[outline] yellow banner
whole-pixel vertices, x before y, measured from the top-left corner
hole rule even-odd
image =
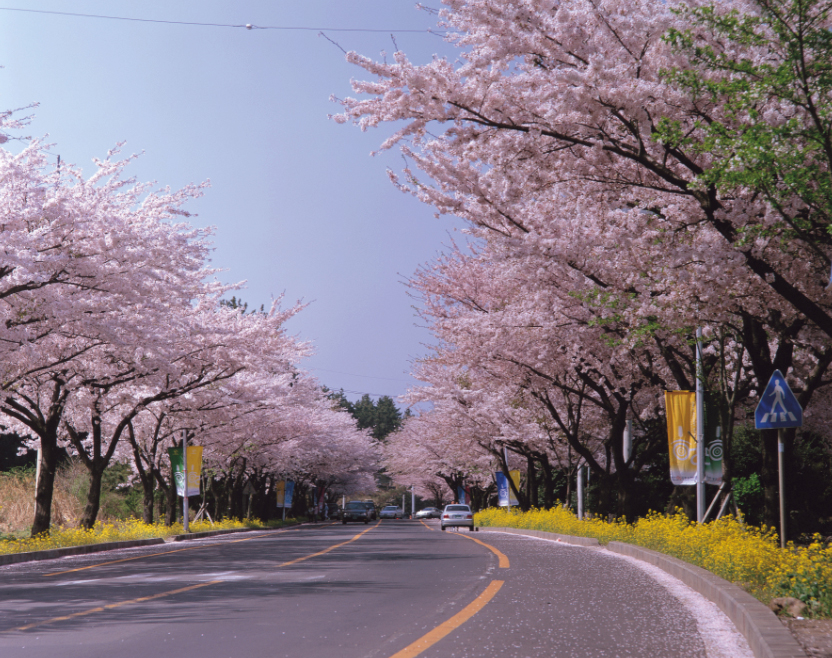
[[[280,480],[275,484],[277,502],[276,505],[278,507],[284,507],[285,497],[286,480]]]
[[[518,492],[520,489],[520,470],[511,470],[509,473],[512,480]],[[518,506],[519,502],[516,497],[513,490],[509,486],[509,506]]]
[[[200,493],[200,484],[203,450],[203,446],[189,446],[187,449],[187,486],[188,496],[198,496]]]
[[[671,481],[675,485],[696,485],[696,410],[695,393],[686,391],[665,391],[665,397],[668,433]]]
[[[189,446],[187,449],[187,479],[183,472],[183,456],[181,447],[175,447],[167,449],[170,460],[177,493],[181,496],[185,495],[185,484],[187,480],[187,496],[196,496],[200,494],[200,483],[203,447],[199,446]]]

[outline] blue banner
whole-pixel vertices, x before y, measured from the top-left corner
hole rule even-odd
[[[292,505],[294,486],[295,482],[286,480],[285,484],[284,505],[286,507],[291,507]]]
[[[509,488],[508,479],[502,471],[495,472],[498,496],[498,505],[508,507],[509,505]]]

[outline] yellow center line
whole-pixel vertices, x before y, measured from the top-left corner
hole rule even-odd
[[[420,520],[420,521],[424,526],[430,530],[434,530],[434,528],[431,528],[424,520]]]
[[[202,545],[189,547],[168,551],[137,556],[110,561],[62,571],[43,574],[43,577],[51,577],[113,564],[141,559],[187,551],[198,550],[212,546],[215,544],[206,544]],[[242,539],[230,541],[225,543],[236,543],[266,536],[265,534],[259,534],[254,536]],[[296,531],[296,529],[278,530],[276,534],[287,532]]]
[[[215,580],[147,596],[104,605],[71,614],[47,619],[9,630],[23,631],[60,621],[67,620],[113,609],[130,604],[139,603],[173,595],[224,582],[223,580]],[[368,528],[346,541],[336,544],[316,553],[279,564],[275,568],[292,565],[329,552],[354,541],[381,524],[380,520],[376,525]],[[257,537],[250,537],[229,543],[236,543],[256,538]],[[193,549],[180,549],[174,552]],[[123,561],[119,560],[110,563]]]
[[[12,629],[12,630],[23,631],[55,622],[67,620],[92,614],[97,612],[101,612],[126,605],[148,601],[181,593],[224,582],[221,579],[207,582],[156,594],[106,605],[67,615],[48,619]]]
[[[499,568],[509,568],[510,565],[508,557],[496,548],[482,541],[461,533],[455,533],[460,536],[464,537],[473,541],[487,548],[493,552],[498,557],[499,561]]]
[[[467,621],[485,606],[497,593],[505,581],[494,580],[488,586],[474,601],[454,616],[402,650],[394,654],[389,658],[414,658],[438,642]]]
[[[350,543],[356,540],[371,530],[379,526],[381,522],[380,519],[376,525],[368,528],[346,541],[327,548],[322,551],[276,565],[278,568],[298,563],[327,553],[340,547]]]

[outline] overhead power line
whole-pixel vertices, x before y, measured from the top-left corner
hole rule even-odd
[[[332,373],[363,378],[384,380],[404,383],[409,384],[413,382],[396,378],[383,377],[364,375],[333,370],[325,368],[315,367],[311,367],[308,369],[319,371]]]
[[[247,24],[234,24],[154,19],[82,13],[48,10],[30,9],[14,7],[0,7],[0,11],[7,11],[65,16],[136,22],[190,26],[230,28],[254,30],[307,31],[386,33],[420,33],[438,35],[444,34],[428,29],[394,29],[360,28],[318,27],[304,26],[283,26]]]
[[[394,400],[397,397],[394,395],[378,393],[374,393],[359,391],[344,389],[340,389],[342,392],[357,395],[367,395],[371,397],[389,397]],[[337,393],[340,391],[334,391]]]

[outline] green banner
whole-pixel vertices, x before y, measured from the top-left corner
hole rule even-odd
[[[719,418],[717,402],[714,396],[710,393],[705,396],[705,482],[712,485],[721,485],[723,474],[722,463],[724,451]]]
[[[203,447],[199,446],[190,446],[187,448],[188,486],[188,496],[196,496],[200,494],[200,483]],[[173,478],[176,484],[177,495],[182,496],[184,495],[185,474],[184,473],[182,449],[181,447],[168,448],[168,453],[171,463]]]

